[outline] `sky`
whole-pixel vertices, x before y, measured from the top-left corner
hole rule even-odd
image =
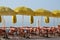
[[[34,10],[39,9],[37,8],[41,8],[46,9],[51,11],[54,10],[60,10],[60,0],[0,0],[0,6],[4,6],[9,7],[12,9],[16,9],[14,8],[21,6],[25,6],[30,8]],[[7,26],[7,27],[14,26],[23,26],[21,25],[28,26],[38,26],[38,19],[40,22],[39,21],[41,27],[42,26],[58,26],[56,25],[60,24],[60,20],[59,22],[60,18],[51,18],[50,16],[50,23],[48,23],[48,24],[44,22],[44,18],[46,17],[40,17],[42,16],[36,17],[34,17],[34,23],[32,24],[30,24],[29,20],[30,22],[29,18],[30,20],[30,16],[24,16],[24,21],[22,25],[22,19],[23,21],[22,16],[23,15],[17,15],[17,23],[15,24],[12,23],[12,17],[10,16],[4,16],[5,24]],[[0,23],[0,27],[1,26],[5,25],[2,23]]]

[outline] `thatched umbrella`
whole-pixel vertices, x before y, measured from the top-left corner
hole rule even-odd
[[[9,16],[7,15],[11,16],[16,15],[16,12],[10,8],[8,7],[6,7],[0,6],[0,16]],[[1,17],[0,20],[1,22]],[[15,17],[15,19],[16,19],[16,18]]]
[[[33,22],[33,13],[34,13],[32,9],[31,8],[23,7],[25,6],[21,7],[17,7],[15,10],[17,13],[17,15],[24,15],[31,16],[30,18],[31,22],[30,20],[31,25]]]
[[[55,16],[55,18],[57,18],[57,23],[59,26],[58,21],[59,19],[58,18],[60,18],[60,10],[54,10],[52,11]]]
[[[30,8],[29,8],[22,6],[23,7],[18,7],[14,10],[17,12],[17,15],[26,15],[28,16],[31,15],[29,16],[33,15],[33,10]]]
[[[49,23],[49,17],[52,17],[53,15],[54,14],[50,11],[43,9],[37,9],[34,14],[36,16],[46,16],[45,19],[45,23]]]
[[[3,16],[14,15],[16,15],[16,12],[10,8],[6,7],[0,6],[0,15]]]
[[[54,16],[52,12],[44,9],[37,9],[34,14],[36,16],[46,16],[50,17]]]
[[[56,17],[60,17],[60,10],[54,10],[52,11],[55,16]]]

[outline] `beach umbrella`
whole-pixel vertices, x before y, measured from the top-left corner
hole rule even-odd
[[[58,26],[59,25],[59,21],[60,15],[60,10],[54,10],[52,11],[55,16],[55,17],[58,19],[54,21],[57,22]],[[55,23],[55,24],[56,24],[57,23]]]
[[[45,23],[49,23],[49,17],[53,17],[54,16],[52,12],[44,9],[37,9],[34,14],[36,16],[44,16],[45,18],[44,23],[45,21]],[[45,16],[46,16],[47,17],[45,17]]]
[[[30,23],[32,24],[34,21],[34,17],[32,16],[30,16]]]
[[[37,9],[34,14],[36,16],[46,16],[50,17],[54,16],[52,12],[44,9]]]
[[[10,8],[8,7],[0,6],[0,15],[3,16],[8,16],[9,15],[10,16],[16,15],[16,12]],[[15,19],[16,19],[15,16],[12,18]],[[1,16],[0,18],[1,19]],[[2,20],[0,20],[0,21],[1,21]],[[15,23],[15,20],[14,21]]]
[[[14,10],[17,12],[17,15],[25,15],[30,16],[30,22],[32,25],[33,21],[33,16],[32,16],[34,12],[33,11],[31,8],[26,7],[22,6],[23,7],[18,7]]]
[[[52,11],[55,16],[56,17],[60,17],[60,10],[54,10]]]
[[[17,15],[31,15],[29,16],[33,15],[33,10],[30,8],[29,8],[22,6],[23,7],[18,7],[14,10],[17,12]]]
[[[49,17],[45,17],[45,21],[44,19],[45,23],[49,23]]]
[[[15,23],[16,23],[17,19],[16,20],[16,16],[12,16],[12,22]]]
[[[6,7],[0,6],[0,15],[5,15],[3,16],[7,15],[5,16],[12,15],[16,15],[16,12],[10,8]]]

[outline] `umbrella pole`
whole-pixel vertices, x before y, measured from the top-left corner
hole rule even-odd
[[[40,20],[41,23],[41,27],[42,25],[42,15],[41,18],[41,22]]]
[[[8,39],[9,39],[6,31],[5,21],[3,16],[2,15],[3,21],[3,28],[5,33],[3,38]]]
[[[22,28],[24,24],[24,15],[22,15]]]
[[[49,38],[48,33],[48,29],[46,27],[46,37]],[[46,23],[47,25],[48,27],[48,23]]]
[[[40,22],[38,18],[38,28],[40,23]]]
[[[54,18],[54,27],[57,25],[55,24],[56,22],[55,16]],[[55,33],[53,35],[55,38]],[[58,21],[58,20],[57,19],[57,21]],[[58,24],[58,23],[57,22],[57,24]]]

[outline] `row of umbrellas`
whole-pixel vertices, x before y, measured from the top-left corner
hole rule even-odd
[[[35,10],[35,11],[30,8],[22,6],[23,7],[18,7],[15,9],[14,10],[8,7],[0,6],[0,23],[1,21],[1,16],[12,16],[13,20],[13,23],[16,23],[17,19],[16,21],[16,15],[25,15],[30,16],[31,24],[33,23],[33,16],[45,16],[46,17],[45,20],[46,23],[49,23],[49,17],[60,17],[60,10],[57,10],[51,11],[43,9],[39,9]]]

